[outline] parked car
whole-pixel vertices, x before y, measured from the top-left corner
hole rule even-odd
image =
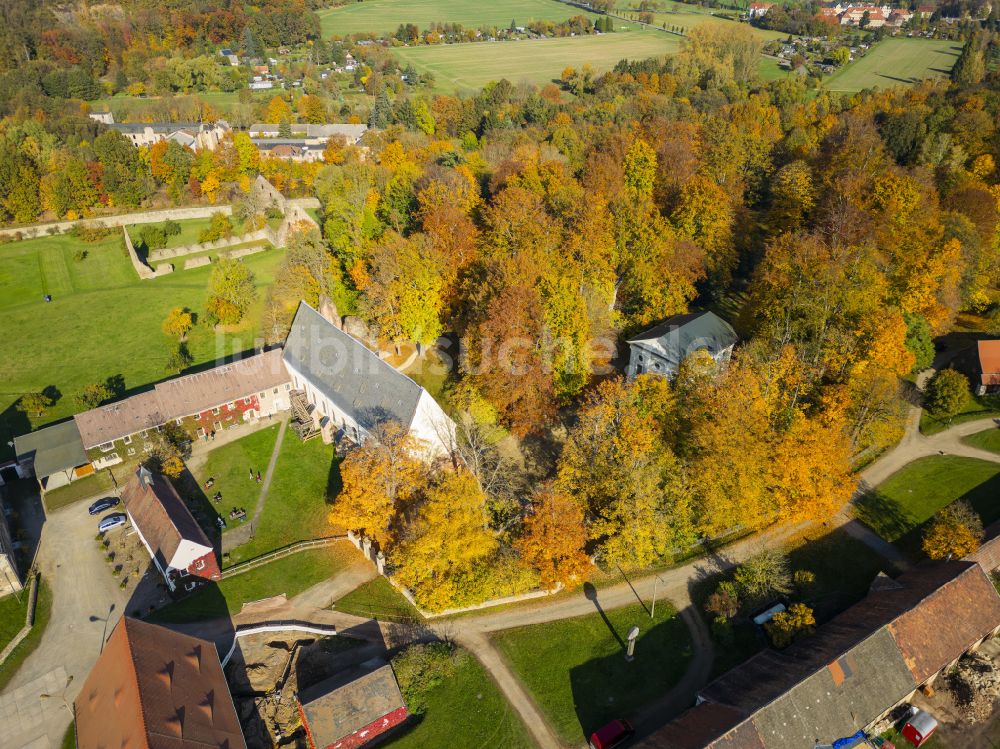
[[[89,508],[89,515],[96,515],[120,504],[120,499],[116,497],[105,497],[94,502]]]
[[[634,735],[634,729],[628,721],[621,719],[615,719],[599,729],[592,734],[589,741],[589,745],[590,749],[611,749],[622,745]]]
[[[98,527],[99,531],[103,533],[107,531],[125,524],[127,521],[127,514],[118,512],[120,513],[113,513],[107,516],[100,521]]]

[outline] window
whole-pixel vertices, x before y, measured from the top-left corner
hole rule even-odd
[[[132,443],[132,439],[131,435],[128,435],[123,438],[123,442],[125,445],[129,445]]]
[[[265,398],[266,396],[266,392],[260,392],[258,395],[259,398]]]
[[[127,451],[128,456],[132,456],[136,454],[136,452],[135,448],[131,447],[129,447]]]
[[[205,563],[203,559],[198,559],[195,563],[195,569],[200,571],[204,569],[205,567]]]
[[[108,460],[118,460],[119,458],[117,452],[112,452],[106,456],[107,461]]]
[[[228,410],[234,410],[235,408],[235,401],[227,404],[226,406]]]
[[[201,416],[200,412],[199,414],[195,414],[193,418],[200,421],[201,417]]]
[[[113,449],[113,442],[110,442],[99,445],[99,449],[103,452],[107,453]]]
[[[245,397],[243,400],[244,405],[250,405],[252,402],[252,397]]]
[[[277,394],[278,392],[278,388],[274,388],[273,390],[273,394]]]
[[[175,421],[176,425],[181,426],[183,421],[182,418],[176,418]]]
[[[140,433],[141,438],[145,440],[147,438],[148,434],[148,430],[142,430]]]
[[[286,383],[285,385],[285,389],[286,391],[290,391],[291,387],[291,385],[290,383]]]
[[[216,416],[220,414],[220,408],[218,407],[214,408],[212,410],[213,415],[217,415]]]

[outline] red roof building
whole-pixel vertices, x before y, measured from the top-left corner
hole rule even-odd
[[[409,716],[391,666],[376,658],[356,668],[336,675],[300,692],[298,697],[300,714],[312,749],[357,749],[403,723]]]
[[[125,616],[116,626],[74,703],[77,747],[81,749],[246,749],[246,744],[215,646],[210,642]]]
[[[121,494],[125,511],[170,589],[175,590],[178,583],[188,576],[208,580],[220,580],[221,574],[212,544],[168,480],[160,474],[154,474],[144,467],[139,467]],[[192,587],[197,581],[188,581],[186,587]]]
[[[979,340],[978,345],[978,364],[980,380],[977,387],[977,394],[983,394],[990,390],[1000,387],[1000,340]]]

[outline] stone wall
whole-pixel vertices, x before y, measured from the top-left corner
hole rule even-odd
[[[126,227],[123,227],[123,233],[126,246],[131,262],[139,277],[144,280],[155,278],[171,273],[173,270],[173,265],[169,264],[163,264],[155,271],[140,259],[134,247]]]
[[[0,229],[0,238],[25,239],[63,233],[78,224],[109,227],[155,223],[171,220],[181,220],[207,218],[217,211],[229,216],[233,210],[230,205],[175,208],[111,216],[105,216],[68,221],[54,222],[17,227]]]
[[[172,259],[207,251],[255,241],[273,241],[273,237],[266,226],[264,229],[228,238],[222,238],[213,241],[160,249],[151,251],[148,256],[149,262],[159,262],[163,260]]]

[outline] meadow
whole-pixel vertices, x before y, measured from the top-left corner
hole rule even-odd
[[[961,51],[961,43],[945,40],[890,38],[879,42],[868,54],[823,80],[822,87],[827,90],[837,92],[855,92],[870,88],[884,88],[902,84],[910,85],[928,78],[940,78],[948,76]]]
[[[508,27],[513,19],[520,26],[535,20],[563,21],[574,15],[583,15],[594,20],[598,15],[555,0],[497,0],[489,3],[464,0],[367,0],[319,11],[323,37],[334,35],[343,36],[356,33],[379,33],[394,32],[400,24],[413,23],[423,30],[435,22],[458,23],[467,28],[478,28],[484,26]]]
[[[80,410],[73,397],[86,385],[120,375],[129,392],[174,375],[164,369],[175,343],[162,333],[161,324],[171,307],[188,307],[198,315],[204,311],[211,266],[171,274],[154,280],[140,281],[128,260],[120,234],[116,232],[102,241],[90,244],[65,235],[0,244],[0,326],[8,343],[0,364],[0,455],[10,455],[7,442],[20,433],[65,418]],[[244,259],[256,276],[259,298],[242,323],[220,332],[200,323],[188,335],[188,347],[196,367],[254,347],[265,287],[269,286],[283,253],[273,249]],[[22,394],[46,389],[58,397],[43,416],[29,419],[14,408]],[[51,303],[44,302],[44,294],[52,295]]]
[[[559,79],[563,69],[569,66],[579,68],[588,63],[598,73],[612,68],[621,59],[642,59],[675,53],[680,47],[680,37],[657,31],[634,31],[586,37],[427,46],[393,49],[394,53],[403,64],[412,64],[420,73],[431,72],[435,77],[435,89],[444,92],[468,92],[480,89],[487,83],[505,78],[513,83],[525,81],[540,85]]]

